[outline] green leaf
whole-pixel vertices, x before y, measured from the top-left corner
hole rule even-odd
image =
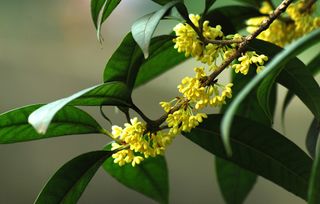
[[[320,145],[320,140],[318,140],[317,145],[316,157],[313,163],[312,170],[311,178],[310,179],[308,193],[308,204],[316,204],[320,203],[320,163],[320,153],[319,149]]]
[[[264,0],[238,0],[236,1],[242,2],[251,6],[253,5],[258,8],[260,8],[260,6],[263,1]]]
[[[206,0],[205,3],[205,11],[209,10],[211,6],[215,3],[216,0]]]
[[[130,89],[139,86],[156,77],[165,71],[173,67],[186,59],[183,54],[179,53],[174,49],[174,45],[172,41],[173,36],[169,35],[164,35],[156,37],[151,40],[150,49],[150,54],[149,58],[145,60],[141,51],[130,33],[124,38],[124,39],[118,49],[117,49],[109,60],[104,71],[104,82],[113,81],[121,81],[127,84]]]
[[[35,111],[31,113],[28,119],[29,123],[35,128],[37,132],[41,134],[45,134],[53,118],[58,111],[67,105],[82,105],[89,106],[112,105],[117,105],[130,106],[130,94],[125,84],[118,82],[112,82],[98,85],[85,89],[70,96],[50,103],[41,107]]]
[[[101,26],[103,23],[109,16],[118,5],[121,1],[122,0],[91,0],[91,14],[93,22],[97,31],[97,36],[100,41]],[[101,13],[101,18],[99,18],[100,16]]]
[[[259,10],[253,7],[249,6],[242,6],[239,5],[235,6],[225,6],[214,9],[208,12],[206,16],[206,20],[209,20],[211,26],[221,25],[222,26],[222,30],[226,36],[228,34],[233,34],[247,26],[245,24],[245,22],[248,18],[249,18],[257,16],[261,16]]]
[[[186,137],[206,150],[217,156],[232,162],[246,169],[264,177],[300,197],[306,200],[308,183],[312,162],[311,158],[295,144],[271,128],[263,125],[257,122],[240,117],[234,117],[235,122],[230,134],[230,140],[234,153],[230,157],[223,146],[222,136],[220,131],[220,127],[222,120],[222,115],[209,115],[207,119],[197,127],[193,129],[190,133],[183,133]]]
[[[238,96],[234,98],[224,117],[221,128],[224,144],[228,153],[231,154],[231,150],[229,138],[230,129],[231,127],[233,118],[239,105],[252,90],[256,85],[270,73],[276,70],[283,68],[284,65],[299,53],[312,45],[320,40],[320,30],[317,30],[301,38],[293,43],[287,47],[287,49],[278,54],[266,67],[262,72],[255,76],[241,92]],[[320,101],[316,101],[312,100],[313,101],[308,101],[308,104],[306,104],[316,117],[320,119]],[[310,90],[303,95],[308,95]]]
[[[143,52],[145,58],[148,58],[149,54],[149,47],[151,40],[152,36],[154,33],[160,21],[171,8],[178,3],[182,1],[179,0],[175,0],[177,1],[172,1],[163,6],[159,11],[153,12],[142,17],[135,21],[131,29],[132,35],[134,39],[137,43]]]
[[[306,139],[306,145],[308,152],[312,158],[315,158],[316,146],[319,137],[320,131],[320,121],[315,118],[314,118],[309,128]]]
[[[248,171],[229,161],[223,160],[216,157],[216,173],[218,180],[219,187],[224,199],[228,204],[237,203],[243,203],[245,199],[248,195],[254,186],[256,182],[256,175]],[[270,120],[265,113],[259,104],[257,100],[257,89],[254,89],[240,106],[237,112],[237,115],[256,121],[267,126],[271,126]],[[233,73],[233,96],[237,96],[245,86],[252,78],[256,73],[254,69],[250,69],[248,75],[242,75]],[[272,111],[272,118],[275,107],[276,99],[276,90],[274,87],[271,91],[270,104]],[[227,104],[222,107],[222,112],[226,110],[230,104],[228,100]]]
[[[1,144],[27,141],[47,138],[66,135],[84,134],[95,133],[99,133],[101,128],[99,124],[87,113],[77,108],[69,106],[64,107],[57,113],[53,119],[51,124],[46,134],[42,135],[38,134],[32,126],[28,122],[28,115],[43,105],[31,105],[28,106],[9,111],[0,115],[0,142]]]
[[[218,183],[226,203],[229,204],[242,204],[256,182],[257,176],[251,172],[244,169],[232,163],[222,159],[216,156],[215,160]]]
[[[113,54],[106,65],[104,72],[104,82],[120,81],[126,84],[131,90],[133,87],[136,76],[143,61],[143,56],[141,51],[136,43],[133,38],[131,33],[128,33],[118,48]]]
[[[111,156],[113,152],[107,151],[94,151],[87,153],[83,154],[73,159],[67,163],[62,166],[50,179],[41,192],[35,202],[35,204],[76,204],[88,184],[98,169],[103,163],[105,159]]]
[[[173,36],[168,35],[164,35],[153,39],[150,48],[150,55],[148,59],[143,62],[139,70],[135,83],[135,88],[155,78],[165,72],[169,70],[187,59],[183,53],[178,53],[176,49],[174,49],[174,43],[172,42]]]
[[[107,0],[91,0],[91,15],[95,28],[98,29],[99,23],[99,16],[102,9],[104,5]]]
[[[266,77],[262,81],[258,88],[257,95],[258,100],[260,105],[271,121],[273,117],[270,108],[270,92],[276,80],[285,86],[286,86],[286,78],[282,77],[286,75],[282,69],[275,70]],[[254,40],[248,47],[253,50],[254,50],[259,54],[263,54],[267,55],[270,62],[274,58],[276,54],[280,53],[283,49],[271,43],[259,40]],[[296,57],[294,57],[287,63],[283,69],[288,70],[300,70],[300,73],[305,71],[305,64]],[[311,83],[314,87],[314,79],[312,79],[312,76],[308,76],[308,79],[306,83]],[[293,88],[289,84],[288,88]],[[277,76],[281,75],[281,77]]]
[[[151,198],[160,203],[168,203],[169,195],[169,189],[168,172],[166,162],[164,156],[157,156],[159,157],[145,159],[142,163],[134,167],[133,168],[131,164],[127,164],[121,167],[113,162],[113,158],[107,159],[103,165],[105,171],[109,173],[113,177],[126,186],[147,196]]]
[[[305,69],[311,70],[310,71],[314,76],[319,73],[320,69],[320,53],[314,57],[309,63],[306,67]],[[282,119],[283,122],[284,120],[285,112],[293,97],[294,97],[294,93],[290,90],[289,89],[285,97],[283,104],[281,113]]]
[[[270,108],[270,97],[272,89],[274,86],[276,79],[280,73],[281,70],[276,70],[276,72],[274,73],[269,74],[261,83],[258,88],[257,93],[257,98],[259,103],[261,107],[264,111],[269,120],[273,123],[273,113]]]

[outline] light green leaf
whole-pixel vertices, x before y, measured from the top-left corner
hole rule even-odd
[[[125,84],[118,82],[112,82],[108,83],[102,84],[85,89],[70,96],[53,102],[43,106],[31,113],[28,119],[29,123],[34,127],[39,134],[45,134],[53,118],[58,111],[67,105],[84,105],[89,106],[112,105],[117,105],[130,106],[130,94]]]
[[[143,52],[145,58],[148,58],[149,54],[149,46],[154,32],[160,21],[171,8],[178,3],[182,1],[179,0],[175,0],[177,1],[172,1],[163,6],[161,9],[155,12],[146,15],[140,18],[133,24],[131,29],[132,35],[135,40]]]
[[[262,72],[254,77],[251,81],[242,91],[238,96],[234,98],[224,117],[221,128],[224,144],[228,153],[231,154],[232,152],[230,145],[229,134],[230,136],[230,130],[232,123],[233,118],[239,105],[257,84],[263,79],[270,73],[276,70],[283,68],[284,65],[299,53],[312,45],[320,40],[320,30],[317,30],[305,36],[288,46],[288,48],[277,55],[266,67]],[[320,118],[320,101],[310,101],[308,108],[310,109],[317,118]]]
[[[307,191],[312,162],[311,158],[295,144],[282,135],[271,128],[263,125],[257,122],[240,117],[235,116],[234,119],[235,122],[230,134],[230,140],[234,153],[230,157],[223,146],[222,136],[220,131],[220,127],[222,119],[222,115],[209,115],[207,119],[197,127],[193,129],[190,133],[182,133],[189,139],[211,153],[217,156],[232,162],[247,170],[262,176],[305,200],[307,197]]]
[[[27,141],[47,138],[66,135],[84,134],[95,133],[100,133],[100,126],[90,115],[83,111],[77,108],[69,106],[64,107],[57,113],[53,119],[51,124],[46,134],[42,135],[38,134],[32,126],[28,122],[28,115],[43,105],[31,105],[28,106],[9,111],[0,115],[0,142],[1,144]]]
[[[36,200],[34,204],[76,204],[88,184],[98,169],[103,163],[107,158],[111,156],[113,152],[107,151],[95,151],[93,152],[85,153],[73,159],[65,164],[52,176],[39,195]]]
[[[121,183],[128,187],[145,195],[151,198],[160,203],[168,203],[169,197],[169,189],[168,172],[166,162],[164,156],[160,156],[153,158],[151,157],[145,160],[140,164],[134,167],[131,166],[131,164],[127,164],[121,167],[113,162],[113,158],[107,159],[103,165],[104,169],[113,177]]]
[[[215,162],[217,177],[220,189],[226,204],[242,204],[250,191],[251,191],[257,180],[257,176],[251,172],[244,169],[235,164],[217,157],[216,156]]]

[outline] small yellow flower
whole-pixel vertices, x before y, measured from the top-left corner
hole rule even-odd
[[[112,143],[112,147],[111,150],[120,150],[115,153],[111,156],[114,158],[114,163],[118,163],[121,167],[122,166],[130,162],[132,166],[139,164],[146,158],[150,157],[154,157],[158,155],[163,154],[167,146],[170,144],[174,137],[174,135],[160,131],[152,133],[146,131],[146,124],[139,121],[137,117],[130,120],[130,123],[125,123],[123,128],[116,126],[112,126],[112,133],[114,138],[116,138],[119,143]]]
[[[250,65],[254,63],[257,67],[256,71],[257,73],[261,71],[264,67],[264,63],[268,60],[268,57],[265,55],[259,55],[254,51],[248,51],[240,57],[239,56],[238,61],[241,63],[232,65],[232,68],[234,68],[236,73],[240,73],[239,72],[245,75],[248,73]]]

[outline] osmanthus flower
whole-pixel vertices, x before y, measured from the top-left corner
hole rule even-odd
[[[306,5],[306,1],[302,0],[295,3],[290,4],[286,11],[287,16],[283,16],[283,18],[276,19],[269,27],[268,29],[259,34],[257,38],[263,40],[268,41],[282,47],[305,34],[310,32],[320,27],[320,17],[314,17],[313,15],[315,8],[315,4],[310,11],[303,11]],[[247,30],[250,34],[251,33],[255,32],[264,20],[268,18],[267,16],[257,17],[251,18],[245,23],[248,25]],[[263,2],[262,6],[260,10],[261,14],[267,15],[273,12],[271,5],[267,2]]]
[[[218,50],[224,48],[218,45],[210,43],[206,44],[202,42],[196,31],[187,23],[180,23],[173,28],[175,32],[177,37],[173,41],[175,44],[175,48],[180,52],[184,52],[186,57],[191,56],[200,61],[207,64],[211,65],[218,57],[220,53]],[[204,21],[202,27],[202,36],[208,40],[214,40],[218,39],[223,38],[224,34],[221,30],[221,26],[217,25],[216,27],[212,27],[209,25],[209,21]],[[189,14],[189,18],[196,28],[199,28],[199,21],[201,17],[199,15]]]
[[[185,77],[182,81],[178,88],[179,92],[183,94],[183,96],[189,100],[191,104],[194,104],[195,109],[201,109],[209,105],[213,107],[219,106],[225,103],[226,99],[232,97],[232,92],[231,88],[233,84],[231,82],[225,86],[215,83],[207,86],[203,86],[203,80],[207,78],[206,74],[203,67],[197,67],[193,70],[197,73],[195,77]]]
[[[239,63],[232,65],[232,68],[234,68],[236,73],[240,73],[239,72],[245,75],[248,73],[250,66],[251,65],[253,64],[257,66],[256,72],[259,73],[264,68],[264,64],[268,59],[267,55],[260,54],[262,55],[258,55],[255,51],[246,51],[242,56],[238,58]]]
[[[130,162],[133,166],[140,163],[146,158],[151,157],[155,157],[163,154],[166,148],[171,142],[174,137],[175,136],[168,133],[164,133],[163,131],[152,132],[147,132],[147,128],[146,124],[138,120],[138,118],[134,118],[130,120],[130,123],[125,123],[123,128],[116,125],[112,126],[112,135],[116,142],[112,144],[112,150],[120,150],[112,155],[114,162],[122,166]]]
[[[189,132],[203,121],[203,118],[207,118],[207,115],[204,113],[198,113],[194,115],[194,114],[191,108],[187,106],[188,107],[183,107],[183,106],[178,110],[168,115],[166,121],[170,129],[169,132],[170,135],[176,135],[183,131],[184,132]]]

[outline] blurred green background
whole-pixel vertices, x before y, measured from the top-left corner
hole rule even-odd
[[[0,112],[4,112],[14,108],[36,103],[46,103],[69,95],[80,90],[102,82],[102,74],[106,62],[130,28],[135,19],[159,7],[149,0],[123,0],[119,6],[104,25],[102,33],[104,40],[102,46],[98,43],[93,25],[91,21],[89,0],[50,1],[32,0],[27,1],[11,0],[0,0]],[[84,152],[100,149],[110,140],[100,135],[83,135],[55,138],[46,140],[0,146],[0,204],[19,204],[32,203],[43,186],[53,173],[63,164],[74,157]],[[213,161],[213,156],[183,138],[179,136],[170,147],[166,154],[170,175],[170,203],[214,203],[219,204],[223,202],[216,180]],[[186,74],[192,75],[193,66],[197,63],[189,61],[135,91],[134,99],[144,112],[153,118],[158,117],[163,113],[158,103],[163,100],[169,100],[177,95],[176,86]],[[108,203],[154,203],[153,201],[121,185],[101,169],[93,179],[81,199],[79,203],[93,203],[97,204]],[[249,204],[289,203],[294,204],[304,203],[304,201],[263,178],[259,178],[256,186],[245,202]],[[297,98],[294,103],[290,105],[286,125],[286,134],[297,144],[304,149],[304,140],[311,118],[311,114]],[[104,109],[116,125],[124,122],[124,117],[110,107]],[[85,108],[96,116],[101,124],[108,128],[109,124],[101,118],[97,108]],[[278,131],[283,132],[277,115],[275,127]],[[167,26],[162,23],[159,32],[168,32]],[[191,10],[193,12],[200,12],[201,4]],[[312,55],[319,52],[319,45],[313,48]],[[189,5],[198,1],[188,0]],[[280,94],[283,95],[284,91],[280,86]],[[305,61],[310,56],[305,54]],[[176,22],[168,22],[172,26]],[[224,75],[226,81],[229,76]]]

